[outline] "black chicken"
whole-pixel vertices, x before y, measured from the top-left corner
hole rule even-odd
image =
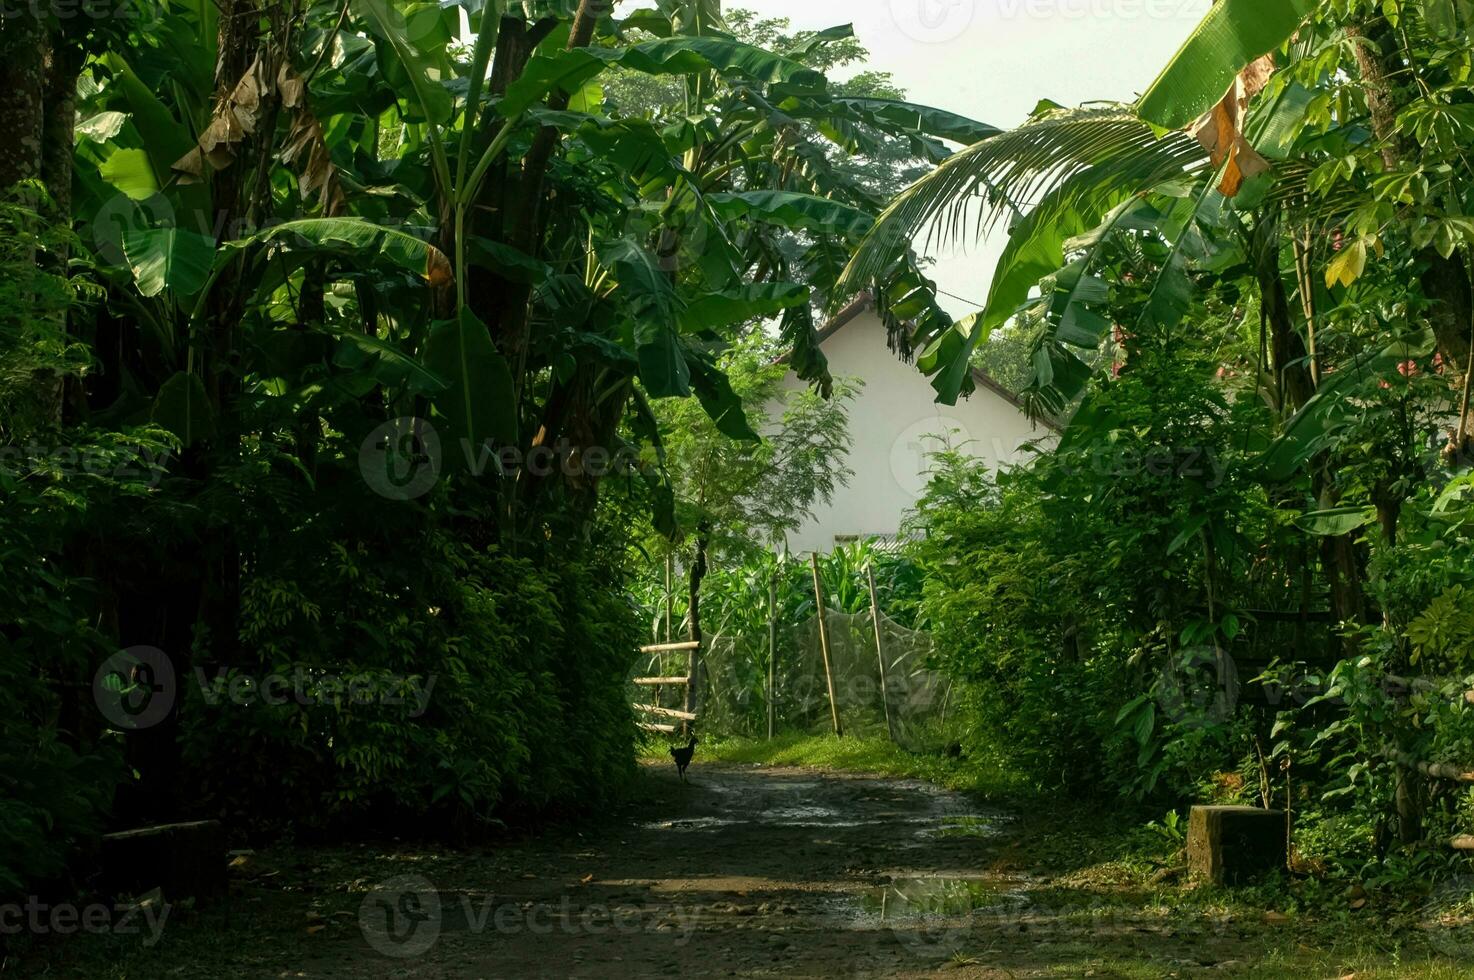
[[[670,747],[669,751],[677,767],[680,778],[684,783],[686,770],[692,759],[697,741],[693,734],[685,747],[674,746]]]

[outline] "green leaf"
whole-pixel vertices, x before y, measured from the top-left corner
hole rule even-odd
[[[211,437],[215,430],[214,412],[200,378],[192,372],[177,372],[164,382],[156,395],[151,413],[151,420],[177,436],[185,449]]]
[[[1219,102],[1242,70],[1254,60],[1280,47],[1318,5],[1318,0],[1217,0],[1137,104],[1137,112],[1143,120],[1166,129],[1183,129]]]
[[[1431,330],[1424,329],[1379,351],[1364,351],[1332,374],[1324,376],[1315,394],[1285,423],[1282,433],[1273,440],[1255,463],[1262,479],[1278,483],[1288,479],[1302,463],[1339,440],[1343,417],[1356,410],[1357,389],[1373,384],[1394,370],[1399,363],[1428,356],[1433,349],[1434,341]]]
[[[867,233],[873,224],[873,218],[865,212],[828,198],[797,192],[763,190],[709,194],[706,200],[716,214],[727,219],[746,216],[792,229],[812,231],[858,238]]]
[[[691,383],[699,401],[720,432],[732,439],[748,442],[761,442],[760,436],[750,427],[740,398],[733,390],[725,373],[713,363],[702,357],[692,355],[686,360],[691,369]]]
[[[832,392],[832,378],[829,372],[827,359],[820,348],[820,341],[814,323],[812,308],[806,303],[791,307],[784,312],[779,331],[780,339],[789,352],[787,364],[798,378],[817,386],[823,397],[828,398]]]
[[[375,256],[383,256],[398,266],[428,279],[438,271],[449,271],[449,265],[444,253],[429,243],[405,232],[377,225],[358,218],[316,218],[285,222],[272,226],[250,237],[229,243],[234,248],[298,236],[316,246],[343,249],[352,253],[359,264],[372,261]]]
[[[463,461],[472,457],[489,443],[493,449],[516,445],[518,430],[515,392],[510,370],[505,359],[495,348],[486,325],[464,307],[456,319],[435,321],[432,325],[424,356],[425,367],[448,381],[449,387],[434,399],[435,407],[449,422],[461,452],[451,454],[452,458]]]
[[[847,39],[855,36],[852,24],[847,24],[838,25],[816,32],[809,38],[787,50],[784,54],[795,59],[805,57],[821,47],[834,41]]]
[[[1302,514],[1295,519],[1295,524],[1308,533],[1319,536],[1341,536],[1366,525],[1375,519],[1376,515],[1375,509],[1362,506],[1349,505]]]
[[[117,137],[128,119],[127,114],[119,111],[103,111],[77,123],[76,130],[77,135],[99,143],[104,143]]]
[[[660,433],[659,422],[643,392],[633,385],[631,389],[633,411],[631,419],[631,430],[635,437],[654,448],[657,466],[641,466],[639,470],[651,493],[652,501],[652,522],[658,532],[671,540],[676,540],[679,532],[676,516],[674,492],[666,466],[666,452]]]
[[[341,330],[320,324],[308,324],[308,326],[319,329],[365,352],[378,355],[384,361],[395,366],[408,378],[413,380],[415,390],[428,393],[437,393],[445,391],[450,387],[445,378],[426,368],[398,347],[386,340],[351,329]]]
[[[627,303],[636,319],[653,318],[673,327],[684,305],[676,293],[670,277],[650,251],[631,239],[620,239],[604,246],[600,251],[600,259],[612,269],[623,295],[619,297]]]
[[[375,34],[387,41],[403,67],[422,113],[427,130],[427,140],[436,177],[444,193],[448,195],[453,191],[447,154],[438,125],[449,116],[451,101],[449,95],[439,81],[431,77],[431,68],[425,56],[414,47],[404,14],[387,0],[352,0],[357,13],[372,25]]]
[[[196,143],[188,128],[178,120],[154,91],[139,79],[123,57],[115,52],[109,52],[100,59],[113,71],[113,83],[126,101],[133,121],[151,157],[156,178],[162,182],[169,178],[172,164],[195,148]]]
[[[937,392],[937,402],[954,406],[971,372],[972,356],[983,333],[985,318],[982,312],[969,315],[960,321],[949,331],[928,351],[942,367],[932,381],[932,386]]]
[[[874,155],[884,147],[876,134],[885,134],[908,142],[916,156],[940,163],[952,153],[940,140],[971,145],[1001,133],[997,128],[970,118],[928,106],[899,100],[848,96],[826,96],[810,98],[789,98],[782,101],[777,111],[792,118],[813,120],[823,134],[851,154]]]
[[[674,329],[667,325],[646,323],[636,325],[637,351],[641,381],[653,397],[684,397],[690,394],[691,372]]]
[[[622,239],[605,246],[600,253],[601,260],[613,270],[619,286],[618,294],[634,324],[634,332],[641,379],[649,393],[655,397],[683,397],[690,394],[690,372],[677,335],[676,326],[684,308],[668,275],[649,250],[629,239]]]
[[[628,70],[652,75],[693,74],[712,70],[737,73],[749,79],[770,84],[782,82],[806,91],[822,91],[825,86],[824,76],[798,62],[725,37],[664,37],[627,48],[580,48],[550,56],[535,55],[498,105],[498,111],[507,119],[520,115],[558,89],[572,95],[607,67],[618,65]]]
[[[1208,515],[1198,515],[1190,520],[1168,545],[1167,554],[1171,555],[1175,553],[1203,527],[1208,521]]]
[[[198,292],[208,278],[214,258],[215,244],[208,236],[177,228],[126,230],[122,237],[123,250],[141,293],[150,297],[158,295],[167,288],[182,296],[191,296]]]
[[[528,255],[515,247],[481,237],[472,237],[467,246],[469,264],[492,269],[506,280],[537,285],[547,280],[553,272],[547,263]]]
[[[115,150],[99,167],[99,173],[106,182],[133,200],[141,201],[149,199],[159,192],[160,188],[148,153],[141,149],[124,148]]]
[[[1017,128],[983,140],[956,153],[899,195],[886,209],[853,256],[843,275],[841,294],[869,287],[894,262],[896,251],[926,231],[944,240],[961,236],[970,227],[982,233],[1006,216],[1014,218],[1008,249],[1035,258],[1034,238],[1041,239],[1039,254],[1049,254],[1050,225],[1069,222],[1073,227],[1059,237],[1066,238],[1088,229],[1125,194],[1148,189],[1201,168],[1207,156],[1194,138],[1180,133],[1161,137],[1130,110],[1117,106],[1071,110],[1051,108]],[[1000,313],[1005,319],[1025,299],[1034,283],[1063,264],[1060,254],[1038,263],[1032,278],[1020,271],[1022,296],[1013,282],[1001,287],[995,274],[989,320]],[[1017,260],[1007,255],[999,264],[1000,272]]]
[[[1139,695],[1128,702],[1118,711],[1114,721],[1114,725],[1119,726],[1125,719],[1144,705],[1149,699],[1149,695]]]
[[[753,284],[730,290],[702,295],[689,303],[678,319],[682,330],[694,332],[768,316],[809,301],[811,291],[802,284],[787,282]]]
[[[901,100],[847,96],[837,96],[831,100],[835,105],[860,110],[871,123],[881,130],[897,134],[910,132],[921,133],[965,145],[971,145],[1002,132],[999,128],[947,110]]]

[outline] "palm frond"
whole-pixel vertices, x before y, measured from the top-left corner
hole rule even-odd
[[[926,232],[925,243],[955,240],[970,228],[980,237],[1005,216],[1016,216],[1028,210],[1038,199],[1068,182],[1081,195],[1107,182],[1127,190],[1140,190],[1191,174],[1207,164],[1206,153],[1192,136],[1177,132],[1161,135],[1140,120],[1129,106],[1111,104],[1074,109],[1053,109],[1041,112],[1020,127],[982,140],[953,155],[897,197],[858,248],[845,273],[840,295],[864,288],[882,274],[897,250]]]

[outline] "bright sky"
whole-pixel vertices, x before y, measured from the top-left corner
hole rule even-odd
[[[1212,0],[727,0],[724,9],[748,8],[764,16],[790,18],[795,29],[819,29],[849,22],[871,53],[870,69],[890,72],[912,101],[947,109],[1002,128],[1020,123],[1041,98],[1072,106],[1091,100],[1131,101],[1148,86],[1211,5]],[[980,303],[986,298],[991,272],[1003,245],[1003,228],[979,246],[933,253],[937,261],[929,270],[941,289]],[[976,307],[943,295],[941,304],[956,317],[973,311]]]

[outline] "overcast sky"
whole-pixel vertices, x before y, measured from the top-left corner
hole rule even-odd
[[[890,72],[911,100],[943,108],[1001,127],[1017,125],[1042,98],[1070,106],[1093,100],[1131,101],[1151,82],[1211,5],[1211,0],[727,0],[724,9],[747,8],[766,16],[789,17],[796,29],[819,29],[849,22],[871,53],[870,69]],[[1002,229],[989,241],[966,252],[936,253],[937,263],[930,271],[942,289],[980,303],[985,299],[991,272],[1002,246]],[[942,296],[943,305],[956,317],[975,310],[970,304]]]

